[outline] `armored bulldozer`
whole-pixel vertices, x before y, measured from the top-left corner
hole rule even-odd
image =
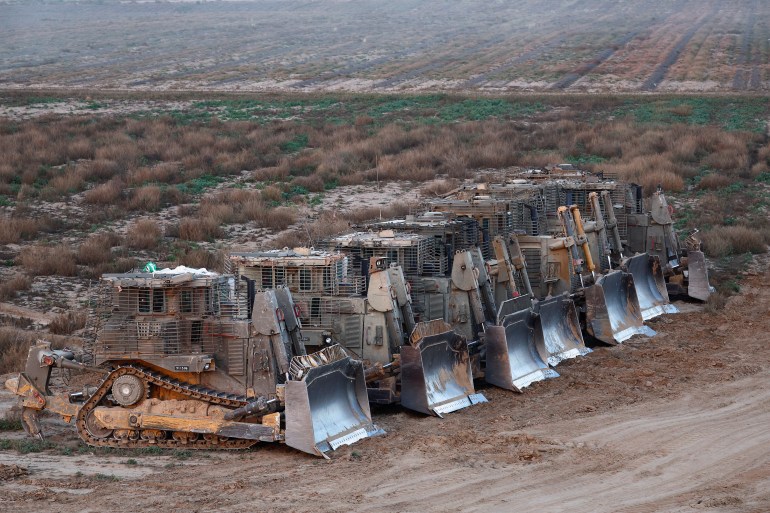
[[[339,346],[331,346],[311,355],[305,352],[290,292],[284,287],[244,294],[233,276],[180,267],[153,272],[103,275],[92,316],[97,338],[84,352],[86,363],[77,360],[71,351],[52,350],[49,343],[41,342],[31,348],[25,371],[6,382],[6,387],[22,398],[24,427],[30,435],[43,437],[37,413],[44,410],[61,415],[68,423],[74,421],[79,436],[91,446],[134,448],[149,447],[200,449],[242,449],[260,442],[280,442],[317,456],[380,431],[372,424],[361,363],[348,356]],[[96,386],[68,394],[51,394],[49,383],[53,368],[87,371],[98,376]]]
[[[562,227],[556,211],[560,205],[574,205],[589,218],[604,217],[610,243],[596,265],[603,271],[620,266],[623,259],[642,253],[658,257],[669,293],[705,301],[713,290],[708,281],[707,264],[694,230],[681,244],[673,228],[672,211],[661,190],[644,199],[641,186],[631,183],[623,182],[606,173],[594,174],[577,170],[557,167],[546,173],[529,171],[512,174],[505,183],[489,183],[467,184],[451,192],[443,199],[431,201],[427,208],[432,210],[449,211],[453,210],[482,219],[493,227],[500,225],[490,204],[505,202],[506,217],[515,231],[527,235],[561,235]]]
[[[455,333],[443,323],[431,322],[417,323],[412,307],[412,299],[399,262],[409,267],[438,265],[422,259],[423,254],[413,253],[415,238],[397,238],[398,248],[389,253],[387,248],[372,246],[363,252],[345,253],[302,248],[254,252],[233,252],[229,258],[243,281],[267,287],[281,282],[290,289],[297,303],[297,313],[303,324],[304,344],[318,348],[336,341],[367,364],[366,378],[370,402],[382,404],[400,403],[405,407],[427,414],[440,415],[487,400],[480,394],[476,394],[470,374],[471,370],[466,339]],[[393,260],[388,263],[384,257],[372,255],[388,253]]]
[[[433,258],[448,265],[445,272],[443,266],[411,266],[412,271],[406,277],[411,286],[415,315],[422,319],[440,319],[449,324],[453,330],[472,342],[472,357],[475,376],[505,388],[518,391],[533,382],[557,376],[547,362],[556,365],[561,359],[587,354],[576,318],[556,313],[555,309],[544,309],[543,315],[536,311],[529,294],[519,292],[528,289],[526,270],[515,238],[507,240],[499,235],[488,242],[495,258],[486,261],[476,243],[458,250],[458,222],[479,221],[463,216],[434,212],[416,218],[383,223],[388,229],[377,232],[353,233],[333,238],[326,242],[329,246],[356,254],[365,254],[368,248],[375,247],[389,258],[402,258],[404,240],[423,240],[423,248],[433,247]],[[504,321],[500,311],[522,318],[530,315],[532,328],[499,332],[494,329]],[[408,227],[420,233],[393,232],[399,225]],[[516,307],[502,306],[514,298]],[[564,304],[574,307],[569,299],[563,298]],[[471,233],[466,228],[459,233]],[[517,282],[526,284],[523,290]],[[505,362],[495,367],[494,362]],[[510,253],[518,255],[511,260]],[[574,320],[574,326],[565,326]]]

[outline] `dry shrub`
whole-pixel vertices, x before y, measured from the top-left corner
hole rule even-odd
[[[73,252],[66,247],[61,245],[51,246],[36,245],[23,248],[18,258],[19,263],[24,267],[25,271],[32,275],[43,276],[55,275],[64,276],[75,276],[77,269],[75,256]]]
[[[85,183],[80,173],[71,168],[67,170],[64,174],[57,176],[50,181],[48,186],[56,195],[61,195],[78,192],[83,189]]]
[[[310,176],[302,176],[294,178],[291,183],[292,185],[304,188],[311,192],[323,192],[325,188],[324,180],[319,175],[315,174]]]
[[[24,218],[0,218],[0,244],[6,244],[17,243],[23,240],[28,240],[34,238],[41,230],[41,223],[38,219]]]
[[[149,250],[156,249],[162,235],[162,230],[155,221],[148,219],[140,219],[132,224],[127,231],[127,243],[130,248],[140,250]]]
[[[721,226],[700,234],[706,254],[712,257],[722,257],[732,254],[755,253],[762,253],[768,250],[762,232],[744,226]]]
[[[254,220],[262,227],[277,231],[284,230],[296,222],[297,213],[294,209],[287,207],[278,207],[276,208],[263,210]]]
[[[115,178],[103,184],[96,186],[85,193],[84,199],[85,203],[101,205],[113,205],[119,202],[122,196],[124,185],[120,179]]]
[[[762,174],[770,171],[770,167],[765,161],[761,161],[756,163],[751,167],[750,174],[750,178],[755,178]]]
[[[728,186],[735,180],[731,180],[729,177],[716,173],[711,173],[702,178],[698,184],[698,189],[710,190],[714,190],[723,188]]]
[[[95,158],[103,160],[112,160],[126,166],[134,165],[142,156],[135,142],[128,135],[115,132],[113,132],[105,138],[105,144],[97,149],[95,153]]]
[[[183,252],[177,261],[178,264],[194,268],[205,268],[208,270],[212,270],[221,272],[224,271],[224,266],[225,256],[219,252],[211,252],[204,249],[188,249]]]
[[[267,187],[261,191],[261,196],[264,201],[269,202],[279,202],[283,200],[283,193],[280,188],[272,185]]]
[[[133,270],[137,268],[137,262],[134,258],[124,257],[119,257],[96,266],[87,268],[83,274],[86,277],[97,279],[104,274],[109,273],[125,273]]]
[[[283,181],[290,175],[290,163],[288,159],[283,159],[278,166],[266,167],[256,169],[252,174],[252,178],[256,181]]]
[[[4,327],[0,329],[0,374],[23,371],[31,345],[35,343],[37,339],[37,334],[33,332],[28,332],[12,328]]]
[[[110,261],[112,257],[111,247],[119,245],[120,241],[118,236],[113,234],[99,234],[90,236],[87,240],[80,245],[77,255],[77,263],[81,265],[94,266]]]
[[[121,168],[120,164],[113,160],[97,159],[85,164],[82,168],[82,175],[85,180],[93,181],[110,179],[120,172]]]
[[[705,160],[706,165],[715,169],[728,172],[737,172],[748,167],[749,159],[747,148],[744,146],[736,148],[727,148],[710,154]]]
[[[87,314],[83,310],[78,312],[68,312],[59,314],[48,324],[48,328],[51,333],[59,335],[69,335],[80,329],[84,328],[86,324]]]
[[[180,219],[179,228],[179,238],[183,240],[194,241],[209,241],[221,236],[222,232],[218,222],[214,219],[208,218],[188,218]]]
[[[151,183],[177,183],[181,175],[179,171],[179,165],[174,162],[161,163],[151,167],[141,167],[132,171],[128,175],[127,180],[128,184],[136,186]]]
[[[66,151],[68,160],[88,159],[92,159],[94,155],[93,143],[89,138],[80,137],[69,142]]]
[[[228,203],[216,203],[210,200],[202,203],[199,210],[199,217],[204,220],[210,223],[219,225],[224,224],[228,224],[234,222],[236,217],[234,206]]]
[[[244,150],[234,154],[230,153],[221,153],[214,159],[214,164],[217,174],[234,174],[243,171],[254,169],[259,163],[257,156],[252,152],[248,150]]]
[[[27,291],[31,286],[32,281],[28,276],[21,274],[15,274],[12,278],[4,280],[0,284],[0,300],[5,301],[14,298],[19,291]]]
[[[269,244],[270,247],[275,248],[290,248],[301,247],[309,245],[307,235],[305,232],[294,230],[289,230],[281,233],[274,238]]]
[[[147,185],[133,190],[127,206],[131,210],[148,212],[157,211],[161,204],[162,191],[160,187],[153,185]]]
[[[676,192],[684,190],[684,181],[678,172],[679,168],[663,155],[646,155],[636,157],[627,162],[618,164],[612,167],[610,171],[618,173],[620,177],[643,186],[646,194],[650,194],[656,190],[658,186],[662,186],[664,190]]]
[[[716,292],[710,295],[706,302],[704,310],[710,313],[715,313],[719,312],[724,309],[727,303],[728,296],[722,292]]]

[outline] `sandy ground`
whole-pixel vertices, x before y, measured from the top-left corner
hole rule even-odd
[[[559,365],[560,378],[535,384],[520,396],[491,387],[481,387],[490,402],[439,418],[428,418],[392,407],[376,410],[376,421],[388,434],[338,450],[328,462],[274,444],[243,452],[147,455],[103,455],[78,445],[72,427],[47,421],[47,429],[58,448],[32,455],[0,450],[0,468],[8,468],[10,477],[0,481],[0,511],[26,512],[169,511],[411,511],[418,512],[473,511],[666,512],[765,512],[770,510],[770,326],[770,275],[763,272],[744,278],[741,294],[730,299],[724,310],[714,313],[683,303],[682,313],[650,321],[658,336],[635,339],[621,346],[600,348],[584,358]],[[29,470],[29,474],[13,476],[13,464]],[[11,405],[8,395],[0,397],[0,409]],[[21,433],[5,431],[0,438],[19,438]]]

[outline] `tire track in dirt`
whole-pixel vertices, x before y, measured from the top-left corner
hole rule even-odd
[[[755,0],[748,9],[746,15],[747,16],[739,50],[736,62],[738,68],[735,73],[732,84],[732,88],[736,90],[747,90],[752,74],[757,68],[748,70],[740,67],[753,63],[752,54],[752,42],[754,35],[754,27],[756,23],[756,14],[759,1]]]
[[[463,83],[459,88],[473,88],[482,84],[487,81],[490,76],[497,74],[502,73],[536,58],[545,53],[562,44],[567,37],[569,37],[570,33],[566,33],[562,30],[557,30],[554,35],[549,36],[545,43],[537,46],[521,54],[513,59],[495,66],[482,73],[477,75]]]
[[[621,48],[627,44],[639,34],[640,30],[635,30],[612,42],[611,48],[605,49],[596,54],[592,60],[583,64],[567,75],[550,86],[550,89],[558,89],[562,90],[566,89],[609,59]]]
[[[677,42],[664,59],[655,69],[649,77],[642,83],[641,90],[646,91],[654,91],[664,79],[670,68],[678,59],[680,55],[695,34],[699,30],[714,17],[718,10],[719,4],[717,3],[709,13],[703,15],[698,22],[693,25]]]

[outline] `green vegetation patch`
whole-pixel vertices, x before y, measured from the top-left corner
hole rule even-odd
[[[309,139],[307,134],[299,134],[292,139],[280,145],[281,150],[286,153],[294,153],[299,151],[303,149],[308,146]]]
[[[176,187],[182,192],[195,195],[201,195],[206,189],[214,187],[227,179],[224,177],[209,175],[203,175],[199,177],[188,181]]]
[[[760,133],[764,132],[766,124],[765,119],[770,105],[766,98],[752,97],[686,97],[684,98],[670,98],[650,101],[629,99],[611,113],[615,117],[624,117],[629,116],[639,123],[665,124],[683,123],[693,125],[712,125],[719,126],[729,131],[748,131]]]

